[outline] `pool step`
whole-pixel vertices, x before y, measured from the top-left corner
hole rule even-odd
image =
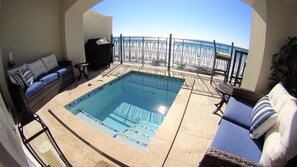
[[[120,140],[121,141],[133,147],[136,147],[144,150],[147,146],[148,144],[147,140],[146,142],[142,141],[137,137],[133,136],[134,137],[130,136],[129,136],[123,133],[118,133],[113,136],[113,137]]]
[[[117,138],[132,146],[140,148],[145,149],[149,143],[156,132],[158,128],[158,126],[147,122],[143,122],[139,124],[138,124],[131,128],[129,128],[125,130],[114,135],[114,138]]]
[[[121,132],[106,125],[91,115],[83,111],[79,110],[77,115],[76,116],[102,132],[107,134],[111,136],[113,136],[113,138],[118,139],[134,147],[144,150],[148,145],[150,141],[156,132],[158,128],[158,126],[154,124],[147,122],[141,122],[138,124]]]
[[[114,135],[114,134],[119,132],[119,131],[112,128],[106,125],[97,119],[87,113],[83,111],[79,110],[77,115],[76,116],[90,125],[94,127],[98,130],[111,136]]]
[[[141,125],[146,127],[150,129],[156,130],[159,129],[159,126],[150,122],[146,121],[142,121],[137,125]]]

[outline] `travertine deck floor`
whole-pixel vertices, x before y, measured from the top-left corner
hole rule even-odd
[[[195,85],[185,112],[184,118],[172,147],[168,155],[164,156],[162,148],[169,148],[171,144],[163,143],[163,137],[166,138],[166,129],[162,134],[158,135],[158,140],[154,140],[161,152],[158,152],[158,148],[153,148],[145,151],[155,156],[154,158],[145,160],[138,158],[133,152],[122,150],[123,157],[117,154],[117,157],[124,158],[130,157],[126,160],[132,166],[137,166],[141,165],[150,166],[175,166],[197,166],[199,162],[202,158],[206,150],[210,145],[218,127],[218,123],[221,117],[212,113],[215,108],[214,104],[219,102],[219,97],[213,86],[209,85],[209,77],[195,74],[172,70],[169,73],[165,68],[147,67],[143,67],[132,65],[124,65],[112,64],[109,69],[89,73],[90,80],[87,80],[82,77],[81,81],[77,81],[66,90],[58,95],[42,108],[37,113],[48,126],[61,149],[67,158],[73,166],[83,166],[90,167],[94,166],[101,160],[107,161],[115,166],[119,166],[104,155],[106,154],[99,152],[104,148],[95,148],[94,145],[88,145],[61,124],[52,114],[48,112],[49,109],[54,110],[70,96],[79,96],[89,91],[90,84],[95,86],[109,81],[116,77],[128,72],[132,70],[155,74],[171,76],[186,79],[182,89],[186,92],[190,92],[195,79]],[[74,127],[76,123],[70,120],[68,123]],[[172,124],[179,124],[172,121],[165,126]],[[103,144],[101,147],[105,147],[106,143],[98,143],[98,145]],[[108,153],[113,152],[111,147]],[[33,126],[30,131],[34,130]],[[55,114],[59,114],[58,110]],[[168,132],[168,135],[173,135]],[[154,161],[161,161],[159,162],[152,162]],[[87,129],[84,130],[88,133]],[[60,117],[66,117],[65,115]],[[66,118],[60,118],[65,120]],[[94,134],[88,134],[89,136]],[[104,142],[109,143],[109,141]]]

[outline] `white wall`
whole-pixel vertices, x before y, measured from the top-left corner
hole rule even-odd
[[[263,58],[263,61],[260,72],[261,71],[257,85],[256,90],[266,93],[268,92],[267,87],[269,81],[268,79],[270,75],[270,69],[271,65],[272,55],[279,52],[279,50],[284,43],[288,36],[297,36],[297,21],[294,16],[297,16],[297,11],[296,4],[288,4],[281,0],[267,0],[267,21],[266,34],[265,50]]]
[[[5,104],[3,100],[2,95],[3,91],[7,91],[7,88],[3,87],[3,79],[4,71],[0,70],[0,80],[1,78],[0,87],[0,139],[0,166],[20,166],[24,167],[29,166],[27,162],[24,154],[21,147],[20,141],[16,133],[14,124],[12,119],[11,114],[9,114]],[[2,69],[3,69],[2,56],[1,42],[0,45],[0,69]],[[1,16],[2,10],[2,0],[0,0],[0,14]],[[0,22],[2,21],[1,19],[2,17],[0,16]],[[5,84],[5,79],[4,82]]]
[[[100,38],[106,38],[110,40],[112,33],[112,17],[106,16],[101,15],[91,9],[90,9],[83,14],[83,18],[84,38],[84,43],[85,43],[89,40],[87,39]]]
[[[0,166],[5,166],[24,167],[29,166],[27,162],[26,158],[21,146],[20,139],[17,134],[17,130],[14,130],[15,128],[10,116],[8,113],[5,105],[2,98],[2,96],[0,93],[0,122],[1,126],[0,131]]]
[[[253,4],[252,17],[250,44],[249,52],[248,55],[247,64],[243,79],[242,86],[243,87],[251,90],[255,90],[257,86],[259,75],[260,77],[260,71],[262,64],[265,46],[266,36],[266,22],[267,18],[266,13],[266,0],[260,0]]]
[[[28,0],[24,1],[14,0],[3,0],[2,4],[1,17],[1,25],[0,30],[2,45],[3,60],[4,64],[8,63],[8,53],[13,51],[16,64],[19,65],[30,62],[54,52],[57,56],[59,60],[61,56],[61,35],[60,30],[61,26],[60,17],[60,0]],[[5,66],[5,71],[7,67]]]
[[[85,62],[84,41],[83,20],[83,13],[89,9],[94,5],[98,3],[103,0],[90,0],[86,1],[80,0],[75,3],[66,11],[65,16],[65,42],[66,52],[67,58],[73,62],[74,63]]]
[[[288,3],[282,0],[253,0],[252,7],[253,5],[253,18],[252,29],[249,52],[249,56],[246,70],[242,85],[243,87],[260,92],[264,94],[268,93],[267,86],[270,82],[268,79],[270,75],[270,71],[272,55],[278,52],[281,47],[284,43],[288,36],[297,36],[297,20],[293,17],[297,16],[297,3]]]

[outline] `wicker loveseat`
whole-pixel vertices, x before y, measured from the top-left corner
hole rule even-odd
[[[74,82],[74,78],[73,69],[71,61],[62,61],[58,62],[54,53],[50,55],[42,58],[35,61],[31,63],[25,64],[16,68],[7,71],[9,83],[9,87],[12,98],[16,107],[20,111],[24,108],[30,111],[35,112],[37,111],[50,100],[56,95],[72,83]]]
[[[281,84],[277,84],[266,97],[262,95],[245,89],[238,88],[234,88],[232,96],[229,100],[228,104],[224,113],[213,141],[211,145],[208,149],[203,159],[201,160],[200,165],[204,167],[227,166],[296,166],[297,144],[297,113],[296,98],[290,96]],[[255,110],[255,106],[261,106],[261,102],[266,98],[271,105],[275,112],[274,115],[276,115],[275,121],[271,126],[267,128],[262,136],[257,139],[252,139],[250,129],[254,120],[252,116]]]

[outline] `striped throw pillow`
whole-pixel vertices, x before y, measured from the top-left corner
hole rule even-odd
[[[22,76],[23,81],[26,86],[30,86],[33,82],[34,78],[33,79],[33,75],[30,70],[26,69],[23,69],[20,71],[19,72]]]
[[[250,129],[250,135],[251,139],[257,139],[259,138],[265,133],[276,123],[277,119],[277,114],[273,107],[272,108],[271,103],[268,97],[269,96],[265,96],[261,98],[254,107],[251,114],[252,121]]]
[[[23,81],[22,76],[20,73],[21,72],[16,72],[9,77],[11,82],[12,83],[18,85],[22,88],[25,88],[26,86]]]

